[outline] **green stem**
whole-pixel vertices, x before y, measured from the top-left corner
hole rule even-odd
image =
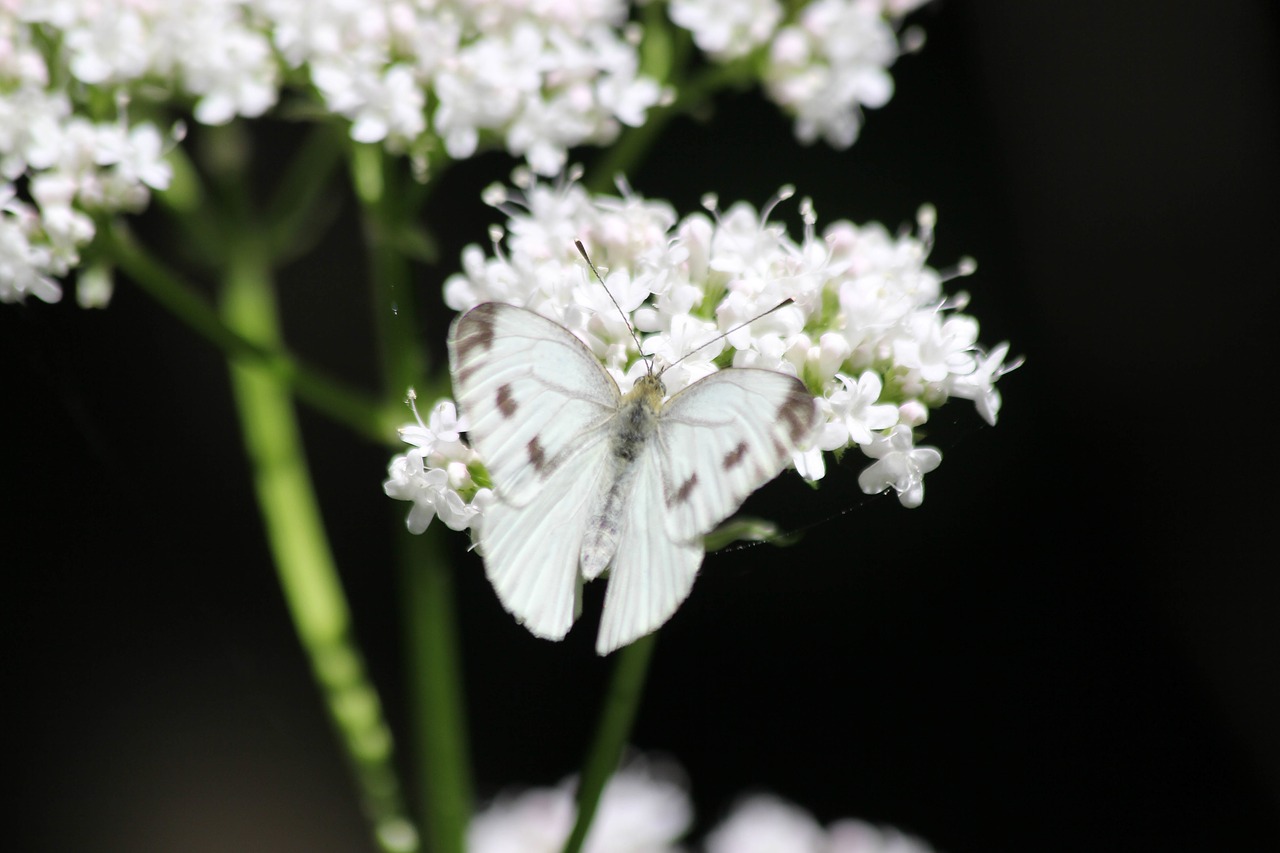
[[[392,760],[392,738],[382,716],[380,702],[350,633],[350,615],[327,539],[307,467],[288,383],[260,360],[234,356],[230,359],[232,387],[238,408],[260,510],[286,602],[354,774],[379,848],[388,853],[405,853],[418,850],[418,836],[403,807],[401,791]],[[264,241],[246,234],[247,222],[232,230],[223,279],[222,316],[229,330],[267,349],[280,346],[280,328]]]
[[[467,739],[464,710],[457,685],[461,682],[453,605],[453,582],[449,563],[443,558],[441,539],[443,535],[438,523],[417,537],[402,530],[400,534],[400,571],[404,605],[408,671],[406,676],[412,692],[416,726],[414,746],[422,776],[420,809],[423,813],[429,849],[440,853],[463,853],[471,808],[471,780],[466,747]]]
[[[395,420],[390,419],[371,401],[308,369],[282,349],[278,341],[270,345],[247,337],[234,328],[188,283],[149,254],[119,221],[99,222],[100,244],[113,263],[128,275],[149,296],[190,328],[232,357],[246,363],[253,363],[293,389],[301,400],[371,441],[385,443],[394,433]]]
[[[579,853],[595,816],[605,784],[618,767],[630,735],[640,700],[656,634],[650,634],[620,650],[596,734],[583,771],[578,791],[578,812],[575,825],[563,849],[563,853]]]
[[[434,538],[408,543],[403,551],[402,577],[407,599],[406,634],[413,705],[411,715],[417,749],[424,829],[431,849],[437,853],[463,853],[472,800],[463,706],[462,680],[458,660],[450,565]],[[398,411],[403,412],[400,401],[410,385],[435,384],[426,373],[427,357],[415,318],[410,262],[400,247],[414,209],[406,195],[409,176],[380,146],[356,145],[351,148],[351,179],[360,203],[366,244],[370,252],[373,306],[386,393]],[[437,536],[439,531],[431,528],[424,536]]]

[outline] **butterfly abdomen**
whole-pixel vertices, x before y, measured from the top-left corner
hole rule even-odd
[[[638,380],[635,386],[622,400],[610,428],[610,447],[597,501],[588,524],[581,551],[580,562],[583,576],[589,579],[598,576],[611,561],[616,551],[637,471],[637,463],[657,431],[664,390],[657,376],[648,375]]]

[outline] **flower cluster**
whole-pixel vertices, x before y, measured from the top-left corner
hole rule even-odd
[[[71,97],[48,86],[54,73],[35,43],[33,29],[8,17],[0,17],[0,302],[18,301],[30,294],[49,303],[61,298],[61,289],[56,280],[80,263],[80,250],[94,236],[93,212],[140,208],[148,201],[150,190],[167,188],[171,176],[169,167],[163,160],[163,136],[153,124],[142,122],[131,127],[122,121],[94,121],[74,113]],[[68,48],[85,52],[79,63],[93,76],[101,72],[101,63],[89,59],[89,45],[69,41]],[[70,4],[44,4],[48,15],[67,8]],[[93,291],[81,288],[82,299]]]
[[[695,43],[715,61],[735,60],[767,44],[763,75],[768,96],[795,117],[795,134],[802,143],[809,144],[821,138],[834,147],[847,148],[856,140],[862,120],[861,108],[883,106],[893,94],[893,81],[887,70],[918,36],[900,40],[897,30],[904,16],[927,0],[815,0],[800,7],[793,20],[784,21],[782,4],[777,0],[672,0],[669,13],[672,21],[690,31]]]
[[[825,829],[804,810],[771,796],[757,795],[743,800],[707,837],[702,847],[707,853],[769,853],[776,850],[791,853],[932,853],[929,845],[889,828],[880,828],[856,819],[841,819]],[[683,848],[676,844],[692,825],[693,808],[674,768],[654,767],[638,759],[612,777],[604,790],[596,817],[583,848],[590,853],[675,853]],[[533,789],[501,797],[473,819],[468,834],[468,849],[474,853],[559,851],[572,828],[575,815],[574,793],[577,780],[570,778],[554,788]]]
[[[519,195],[497,186],[487,191],[489,201],[509,215],[503,248],[488,254],[475,244],[463,251],[463,271],[445,281],[445,302],[460,313],[488,300],[517,304],[552,318],[585,342],[625,392],[647,370],[646,357],[669,366],[661,376],[669,395],[721,367],[759,367],[797,375],[817,398],[824,418],[810,445],[794,455],[794,465],[807,480],[825,476],[824,454],[856,447],[873,460],[858,479],[868,494],[894,488],[903,506],[914,507],[923,501],[923,476],[941,463],[939,450],[915,444],[916,432],[949,397],[972,399],[983,418],[994,425],[1001,402],[993,383],[1016,365],[1006,365],[1007,343],[985,353],[977,344],[978,321],[958,311],[966,297],[945,298],[941,288],[947,276],[928,266],[935,216],[931,207],[921,209],[916,232],[893,235],[881,225],[837,221],[818,234],[811,205],[803,202],[804,234],[798,241],[770,217],[777,200],[760,212],[741,202],[722,211],[713,197],[705,200],[708,211],[679,218],[669,204],[646,200],[624,188],[620,196],[592,196],[574,181],[552,186],[524,177]],[[605,276],[605,287],[593,280],[573,245],[580,238]],[[974,262],[964,261],[952,275],[972,273]],[[644,359],[635,349],[632,328],[639,337]],[[400,498],[410,494],[397,484]]]
[[[291,69],[305,69],[328,110],[352,119],[352,137],[361,142],[387,141],[398,147],[420,147],[430,104],[433,130],[453,159],[472,156],[484,135],[492,135],[541,174],[555,174],[564,167],[567,148],[584,143],[608,143],[623,125],[639,125],[664,94],[656,81],[638,74],[637,32],[627,27],[628,7],[624,0],[585,0],[563,3],[531,3],[520,0],[363,3],[356,0],[255,0],[250,3],[269,25],[277,48]]]
[[[390,497],[414,502],[407,520],[408,529],[415,534],[424,532],[432,520],[437,517],[452,530],[462,530],[474,527],[479,521],[483,508],[492,498],[492,490],[478,486],[472,475],[471,466],[477,462],[475,453],[462,442],[460,435],[467,425],[458,418],[454,404],[449,401],[437,402],[425,424],[416,408],[416,395],[411,389],[407,398],[417,422],[400,429],[400,437],[414,449],[393,458],[383,490]]]
[[[128,0],[12,0],[0,22],[0,301],[16,301],[29,294],[54,302],[62,295],[57,280],[80,263],[80,250],[94,237],[93,214],[140,208],[170,181],[161,132],[140,117],[164,102],[189,103],[195,121],[212,125],[263,114],[279,101],[284,84],[317,96],[325,110],[350,120],[352,138],[426,155],[438,140],[452,158],[470,157],[486,138],[499,142],[543,175],[561,171],[569,146],[612,141],[622,125],[637,125],[666,94],[656,81],[638,74],[637,31],[628,25],[625,0],[585,0],[575,3],[479,2],[475,0],[369,3],[352,0],[172,0],[158,4]]]

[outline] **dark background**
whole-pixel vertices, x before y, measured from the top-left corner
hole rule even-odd
[[[786,120],[754,94],[724,98],[711,123],[679,122],[631,183],[690,212],[703,192],[760,203],[786,182],[815,199],[820,218],[908,224],[923,201],[940,209],[935,267],[975,255],[979,274],[964,281],[988,345],[1009,338],[1028,364],[1001,382],[1006,404],[998,428],[987,428],[962,400],[941,411],[929,435],[946,457],[918,511],[857,493],[855,467],[833,474],[818,493],[780,483],[756,507],[810,529],[794,549],[753,548],[709,557],[691,598],[661,634],[633,742],[672,757],[688,771],[702,832],[747,791],[775,791],[828,821],[846,815],[895,824],[947,851],[1280,850],[1280,586],[1274,553],[1275,250],[1280,151],[1276,10],[1260,2],[1005,3],[944,3],[913,16],[928,31],[927,47],[894,66],[897,93],[848,152],[798,148]],[[106,312],[34,303],[0,309],[4,655],[11,849],[27,851],[370,850],[355,796],[283,606],[258,524],[221,357],[125,282]],[[469,711],[478,792],[552,783],[577,769],[609,668],[591,653],[599,590],[566,644],[537,642],[511,622],[456,536]],[[307,413],[307,449],[362,643],[398,734],[407,732],[390,542],[408,505],[390,506],[379,490],[389,454]],[[316,258],[291,270],[283,294],[292,345],[337,374],[368,387],[375,377],[355,222],[346,216]],[[447,321],[438,290],[464,242],[481,242],[496,214],[479,203],[479,188],[509,171],[507,158],[488,154],[448,172],[427,215],[440,231],[445,263],[419,275],[428,335],[440,342]]]

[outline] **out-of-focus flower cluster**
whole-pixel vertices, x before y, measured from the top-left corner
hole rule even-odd
[[[881,828],[859,820],[843,819],[825,828],[804,810],[770,795],[758,795],[742,800],[726,818],[708,834],[700,849],[713,853],[933,853],[927,844],[891,828]],[[693,807],[675,769],[636,761],[614,775],[603,792],[596,817],[582,849],[588,853],[676,853],[684,848],[677,843],[693,824]],[[554,788],[540,788],[502,796],[473,819],[468,834],[468,850],[475,853],[548,853],[561,849],[572,828],[576,813],[575,796],[576,780],[571,777]]]
[[[962,312],[967,296],[945,297],[942,286],[947,277],[972,273],[972,260],[945,275],[927,265],[936,214],[922,207],[915,232],[892,234],[881,225],[837,221],[818,233],[811,204],[800,203],[805,225],[799,240],[770,218],[777,200],[761,211],[741,202],[722,210],[713,197],[704,200],[708,211],[679,218],[669,204],[644,199],[624,188],[621,196],[592,195],[573,181],[552,186],[525,177],[518,195],[498,186],[488,189],[488,200],[508,215],[504,240],[489,253],[474,244],[463,251],[463,271],[445,281],[445,302],[460,313],[489,300],[521,305],[555,320],[583,340],[625,392],[648,368],[633,344],[630,324],[639,336],[643,353],[655,359],[668,395],[725,366],[766,368],[798,376],[818,399],[824,420],[811,445],[795,454],[794,465],[809,481],[825,476],[824,453],[857,448],[874,461],[858,477],[868,494],[893,488],[904,506],[915,507],[923,500],[923,476],[941,463],[938,449],[916,445],[915,434],[936,408],[954,396],[973,400],[982,418],[994,425],[1002,402],[994,382],[1015,365],[1006,365],[1007,343],[986,351],[978,345],[978,321]],[[593,279],[573,246],[582,239],[605,278],[605,288]],[[388,487],[408,497],[394,464]],[[793,301],[742,328],[735,328],[788,300]]]
[[[806,145],[821,138],[835,148],[848,148],[856,139],[862,123],[862,107],[882,107],[893,95],[893,81],[887,69],[920,38],[916,31],[906,40],[898,34],[904,16],[928,0],[817,0],[795,7],[792,18],[784,19],[783,4],[777,0],[672,0],[668,9],[673,22],[690,31],[696,45],[715,61],[732,61],[764,47],[763,76],[767,95],[795,118],[795,134]]]
[[[164,135],[144,116],[167,104],[189,105],[196,122],[213,125],[262,114],[279,102],[283,87],[317,96],[324,110],[350,119],[352,138],[425,156],[437,140],[452,158],[468,157],[489,137],[545,175],[561,171],[569,146],[612,141],[623,124],[638,125],[665,94],[659,83],[638,73],[638,30],[629,25],[626,0],[532,3],[521,0],[398,0],[372,4],[358,0],[167,0],[161,4],[121,0],[9,0],[0,19],[0,301],[17,301],[29,293],[48,302],[61,298],[59,279],[80,263],[80,251],[95,233],[91,214],[143,207],[153,189],[166,189],[172,175],[163,160]]]
[[[0,302],[17,301],[30,294],[50,303],[62,297],[57,279],[80,263],[80,249],[95,235],[91,212],[141,208],[147,202],[150,190],[166,188],[172,175],[163,158],[163,136],[153,124],[141,122],[130,127],[124,120],[93,120],[78,113],[66,86],[58,86],[61,69],[49,67],[37,42],[37,29],[7,14],[0,16]],[[45,3],[41,8],[51,17],[75,4]],[[89,76],[96,76],[99,66],[87,58],[75,65]],[[99,27],[110,28],[112,21],[105,17]],[[127,53],[130,45],[120,44],[116,48]],[[68,51],[76,43],[68,36]]]
[[[284,89],[316,99],[324,111],[347,118],[352,138],[412,154],[421,162],[439,147],[454,159],[470,157],[484,143],[499,143],[541,175],[561,172],[569,147],[612,142],[623,125],[641,126],[651,108],[675,94],[640,70],[640,27],[629,22],[630,6],[625,0],[393,0],[372,4],[358,0],[57,0],[8,0],[0,25],[0,302],[31,295],[52,302],[62,295],[57,280],[80,263],[80,251],[95,233],[91,215],[145,206],[151,190],[167,188],[171,175],[163,159],[164,135],[147,117],[175,103],[206,125],[262,115],[280,100]],[[893,92],[888,69],[904,47],[897,31],[904,15],[924,0],[814,0],[785,14],[779,0],[672,0],[669,15],[715,61],[730,61],[759,50],[758,70],[769,96],[795,117],[797,136],[806,143],[822,138],[843,148],[857,136],[863,106],[882,106]]]

